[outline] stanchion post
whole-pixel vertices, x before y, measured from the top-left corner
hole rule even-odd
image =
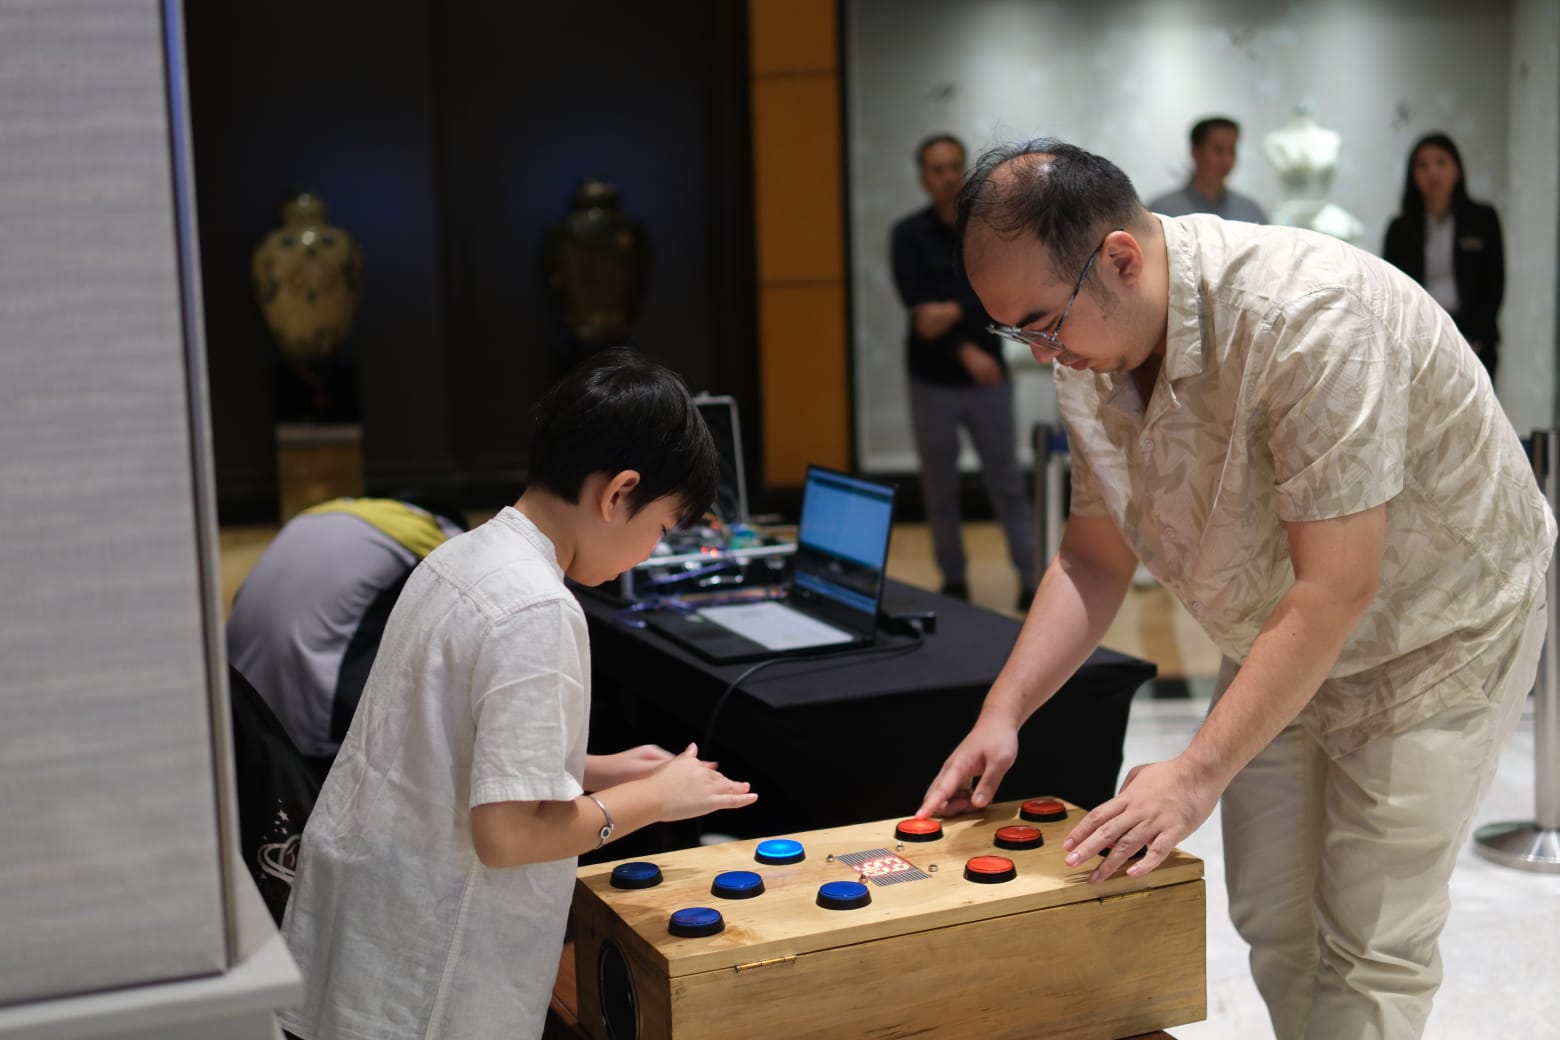
[[[1052,441],[1046,472],[1047,496],[1047,519],[1048,537],[1045,545],[1048,561],[1057,555],[1064,525],[1065,493],[1065,480],[1068,463],[1068,455],[1065,445],[1065,436],[1059,428],[1049,428],[1048,433]]]
[[[1535,689],[1535,819],[1531,821],[1511,821],[1487,825],[1476,831],[1474,849],[1480,856],[1509,867],[1532,872],[1560,873],[1560,660],[1560,627],[1556,564],[1552,561],[1546,576],[1547,624]],[[1560,430],[1539,430],[1533,432],[1532,445],[1533,464],[1543,492],[1553,509],[1560,500]]]
[[[1065,478],[1067,454],[1065,438],[1060,428],[1038,421],[1032,429],[1034,457],[1034,508],[1036,531],[1036,546],[1043,555],[1039,563],[1042,573],[1058,552],[1064,520]]]
[[[1049,549],[1049,495],[1050,427],[1046,423],[1036,422],[1031,429],[1033,456],[1032,470],[1033,480],[1033,508],[1035,531],[1035,545],[1041,554],[1036,565],[1039,573],[1030,577],[1031,582],[1037,585],[1054,555]]]

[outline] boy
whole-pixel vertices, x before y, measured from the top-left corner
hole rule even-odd
[[[481,527],[441,545],[413,572],[393,612],[360,705],[308,824],[283,932],[306,980],[305,1002],[280,1014],[282,1026],[306,1040],[540,1036],[561,947],[578,855],[642,826],[751,804],[757,796],[698,759],[693,745],[677,756],[649,746],[606,757],[585,754],[591,673],[586,622],[562,578],[598,585],[643,561],[667,530],[700,513],[715,496],[717,452],[681,381],[666,369],[627,349],[600,352],[571,372],[539,404],[528,486],[520,499]]]

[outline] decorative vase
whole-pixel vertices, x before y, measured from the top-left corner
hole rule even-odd
[[[319,398],[325,391],[329,360],[349,334],[358,303],[363,261],[359,246],[347,231],[327,224],[327,206],[315,195],[302,191],[281,206],[282,226],[269,232],[252,254],[251,271],[256,299],[266,323],[282,355]]]
[[[543,247],[543,263],[554,313],[568,330],[576,346],[585,349],[628,343],[642,305],[649,276],[650,248],[645,228],[620,210],[617,190],[608,182],[591,177],[578,186],[565,219],[546,230]]]

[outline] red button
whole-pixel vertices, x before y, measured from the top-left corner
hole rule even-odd
[[[975,856],[967,861],[964,874],[965,879],[980,883],[999,883],[1014,879],[1017,873],[1013,861],[1005,857],[991,855]]]
[[[1052,798],[1040,798],[1026,801],[1022,804],[1020,814],[1021,818],[1033,822],[1056,822],[1067,819],[1068,811],[1066,805],[1058,799]]]
[[[995,844],[999,847],[1007,849],[1033,849],[1043,845],[1043,834],[1038,828],[1025,825],[1013,825],[1000,828],[996,831]]]
[[[901,821],[895,828],[895,837],[900,841],[922,842],[934,841],[943,837],[942,825],[938,820],[913,818]]]

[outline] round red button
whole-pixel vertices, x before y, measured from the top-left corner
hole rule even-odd
[[[998,828],[995,837],[995,843],[999,848],[1023,850],[1037,848],[1043,845],[1043,834],[1038,828],[1025,825],[1014,825]]]
[[[964,873],[965,879],[974,882],[991,884],[1005,882],[1016,878],[1017,874],[1013,861],[1005,857],[991,855],[975,856],[967,861]]]
[[[895,832],[896,839],[901,841],[926,842],[938,840],[943,837],[943,830],[940,822],[936,820],[913,818],[901,821],[896,827]]]
[[[1021,806],[1020,815],[1022,819],[1033,822],[1057,822],[1067,819],[1068,811],[1064,802],[1054,798],[1040,798],[1026,801]]]

